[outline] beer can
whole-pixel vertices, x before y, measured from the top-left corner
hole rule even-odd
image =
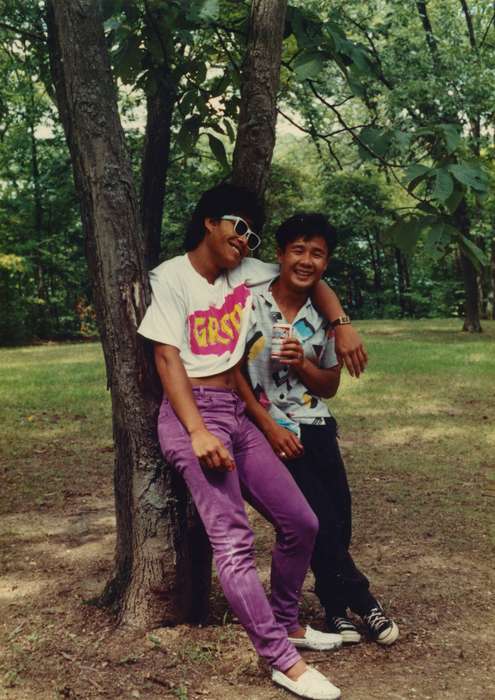
[[[292,328],[291,324],[281,322],[273,323],[272,334],[271,357],[276,358],[280,357],[282,342],[291,337],[292,333]]]

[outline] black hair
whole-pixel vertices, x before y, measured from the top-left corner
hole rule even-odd
[[[315,237],[320,236],[324,239],[327,245],[329,254],[333,252],[337,244],[337,231],[323,214],[317,213],[300,212],[285,220],[279,227],[276,232],[275,236],[278,247],[284,252],[286,246],[298,238],[302,238],[307,241]]]
[[[204,223],[205,218],[219,219],[225,215],[237,215],[248,219],[256,233],[260,233],[264,222],[264,211],[263,206],[255,194],[246,188],[228,183],[222,183],[204,192],[198,202],[186,231],[184,242],[185,251],[192,251],[200,244],[206,233]]]

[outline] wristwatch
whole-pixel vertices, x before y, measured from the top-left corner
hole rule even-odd
[[[351,320],[349,316],[345,315],[344,315],[337,318],[330,323],[331,327],[334,328],[341,325],[346,325],[351,324]]]

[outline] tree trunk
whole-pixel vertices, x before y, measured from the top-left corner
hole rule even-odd
[[[283,35],[287,1],[283,0],[253,0],[250,21],[250,26],[246,56],[243,67],[241,89],[241,103],[237,135],[233,157],[233,182],[247,187],[262,197],[265,190],[275,143],[276,103],[280,71]]]
[[[378,306],[381,307],[382,301],[380,292],[382,291],[381,266],[379,256],[379,244],[377,240],[373,240],[372,236],[368,233],[365,233],[370,252],[370,256],[373,272],[373,290],[377,295],[378,299],[377,300]]]
[[[186,582],[182,579],[189,566],[190,534],[201,541],[202,533],[185,531],[190,513],[183,485],[174,492],[171,473],[162,460],[156,437],[157,398],[143,392],[144,379],[153,380],[153,366],[147,357],[146,345],[135,332],[150,299],[138,205],[117,108],[116,98],[101,19],[98,0],[49,0],[47,4],[51,68],[56,89],[59,111],[69,145],[87,245],[88,261],[112,400],[115,464],[114,472],[117,526],[115,573],[102,598],[102,602],[115,605],[121,623],[141,627],[148,627],[168,621],[184,620],[199,612],[192,602],[191,587],[197,583],[200,604],[207,593],[201,583],[190,575]]]
[[[491,244],[491,255],[489,273],[489,290],[488,295],[487,314],[487,318],[495,320],[495,237],[493,237]]]
[[[406,296],[406,295],[409,290],[407,268],[407,260],[399,248],[395,248],[394,251],[397,270],[398,290],[399,305],[400,305],[402,316],[408,316],[411,312],[409,301]]]
[[[467,256],[461,246],[460,248],[460,262],[464,285],[465,293],[465,306],[464,304],[465,316],[463,326],[463,331],[472,332],[482,332],[480,321],[480,307],[479,292],[476,269],[473,263]],[[454,218],[456,226],[466,238],[469,238],[470,232],[470,225],[467,208],[467,204],[464,198],[454,214]]]
[[[465,316],[462,330],[469,332],[482,332],[482,328],[480,323],[479,292],[476,269],[471,261],[464,253],[462,249],[460,251],[460,260],[463,277],[466,296],[465,305]]]
[[[432,59],[433,65],[438,71],[440,67],[440,62],[437,42],[434,34],[427,10],[426,3],[424,0],[417,0],[416,5],[422,24]]]
[[[42,250],[44,242],[43,238],[44,228],[44,217],[43,198],[39,162],[38,145],[35,132],[36,126],[36,110],[34,89],[30,73],[26,70],[26,79],[28,87],[29,104],[26,108],[26,118],[30,141],[31,159],[31,177],[33,189],[33,219],[34,235],[36,243],[34,251],[33,262],[37,296],[44,303],[37,306],[37,315],[36,334],[45,337],[49,330],[48,323],[49,306]]]
[[[172,117],[176,96],[176,86],[173,81],[168,68],[164,66],[164,73],[155,93],[147,97],[147,116],[142,164],[141,194],[140,199],[142,225],[145,243],[145,255],[148,268],[152,268],[158,263],[161,250],[161,235],[166,187],[166,180],[169,161],[171,138]]]

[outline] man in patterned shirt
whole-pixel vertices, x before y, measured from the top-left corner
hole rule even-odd
[[[340,634],[344,643],[357,643],[361,638],[357,628],[348,615],[348,609],[361,617],[373,639],[384,645],[391,645],[399,636],[397,624],[386,616],[382,608],[370,591],[368,578],[356,567],[349,551],[351,536],[351,500],[345,469],[337,442],[337,425],[323,399],[336,395],[340,379],[340,367],[335,351],[334,331],[311,303],[311,291],[325,272],[336,242],[335,231],[322,214],[299,214],[285,221],[276,233],[280,274],[275,279],[256,289],[252,325],[248,334],[246,365],[249,382],[239,374],[238,389],[247,406],[248,412],[265,434],[274,451],[285,463],[319,520],[320,527],[311,564],[315,576],[316,592],[324,608],[330,629]],[[276,358],[272,352],[272,324],[281,322],[291,325],[291,335]],[[334,325],[350,322],[347,317],[340,317]]]

